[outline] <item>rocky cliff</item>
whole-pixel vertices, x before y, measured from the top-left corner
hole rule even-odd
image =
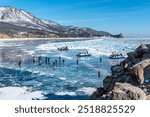
[[[0,38],[11,38],[11,36],[7,34],[3,33],[0,33]]]
[[[99,88],[95,91],[91,97],[91,99],[96,100],[139,100],[149,100],[150,98],[150,44],[144,44],[139,47],[133,52],[128,53],[128,57],[118,65],[112,66],[111,69],[112,74],[111,76],[107,76],[103,81],[103,87]]]

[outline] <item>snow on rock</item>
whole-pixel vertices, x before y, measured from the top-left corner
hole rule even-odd
[[[41,20],[46,24],[47,24],[51,26],[60,26],[57,22],[49,20]]]

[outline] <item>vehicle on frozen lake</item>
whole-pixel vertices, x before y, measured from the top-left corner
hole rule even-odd
[[[109,56],[109,59],[124,59],[125,57],[121,54],[113,54]]]
[[[62,51],[68,51],[69,49],[67,46],[65,47],[57,48],[57,50]]]
[[[81,53],[77,54],[77,57],[90,57],[92,55],[87,52],[89,51],[85,52],[79,52]]]

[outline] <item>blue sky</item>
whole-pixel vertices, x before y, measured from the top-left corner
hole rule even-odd
[[[150,0],[0,0],[0,6],[12,6],[17,8],[26,10],[27,11],[40,18],[53,20],[63,25],[69,25],[85,27],[89,27],[98,30],[102,30],[110,32],[116,34],[114,33],[119,33],[121,32],[127,36],[132,37],[150,37]]]

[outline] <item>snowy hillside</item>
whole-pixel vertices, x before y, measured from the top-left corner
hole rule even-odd
[[[15,37],[19,36],[28,37],[50,37],[103,37],[101,36],[110,37],[120,37],[120,35],[113,35],[107,32],[103,31],[98,31],[88,28],[84,28],[69,26],[63,26],[54,21],[40,19],[27,12],[23,10],[17,9],[13,7],[0,7],[0,33],[5,34],[11,35],[11,37]]]

